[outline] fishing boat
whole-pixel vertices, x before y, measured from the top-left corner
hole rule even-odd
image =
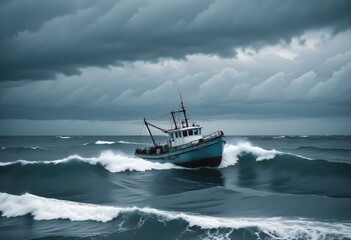
[[[135,150],[135,156],[144,159],[164,163],[172,163],[184,167],[192,168],[201,167],[218,167],[222,160],[223,150],[225,142],[225,138],[223,132],[219,131],[203,136],[202,133],[202,127],[198,124],[190,123],[181,95],[181,105],[179,110],[171,111],[172,121],[173,122],[171,128],[167,130],[150,123],[144,118],[144,123],[149,133],[153,143],[152,147],[139,148]],[[166,143],[162,144],[157,144],[154,137],[150,131],[150,127],[153,127],[167,134],[168,139]],[[176,121],[180,116],[180,121]]]

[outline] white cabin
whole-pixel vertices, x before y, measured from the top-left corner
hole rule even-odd
[[[201,139],[202,137],[201,131],[202,127],[193,125],[193,126],[175,129],[168,130],[169,138],[169,145],[170,147],[174,147],[192,142],[193,141]]]

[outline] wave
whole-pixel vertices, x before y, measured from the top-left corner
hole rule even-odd
[[[68,136],[57,136],[57,138],[64,139],[69,139],[73,137]]]
[[[29,164],[61,164],[70,161],[80,161],[95,165],[100,164],[108,170],[112,172],[120,172],[128,170],[131,171],[142,171],[156,169],[156,170],[176,168],[175,164],[152,162],[139,158],[127,156],[121,153],[115,153],[111,151],[105,151],[101,153],[99,157],[83,157],[79,155],[72,155],[63,159],[43,161],[35,161],[19,160],[12,162],[0,162],[0,166],[4,166],[16,164],[26,165]],[[250,154],[254,157],[256,161],[269,160],[276,158],[278,156],[292,156],[300,159],[313,160],[310,158],[295,154],[281,152],[274,149],[268,150],[253,145],[249,142],[240,142],[237,144],[225,144],[222,162],[219,168],[224,168],[236,165],[239,159],[245,155]],[[96,141],[100,144],[106,143],[103,141]],[[39,147],[33,147],[37,150],[43,150]],[[116,142],[109,142],[105,144],[112,144]]]
[[[252,146],[249,142],[243,142],[235,145],[227,144],[224,149],[223,161],[219,167],[221,169],[230,168],[229,171],[233,171],[234,176],[238,178],[239,185],[250,188],[268,190],[275,192],[281,192],[295,194],[312,194],[337,198],[351,198],[351,192],[349,187],[351,183],[351,164],[346,163],[332,162],[321,160],[311,160],[302,156],[281,152],[273,149],[267,150],[256,146]],[[83,157],[79,155],[72,155],[66,158],[49,161],[35,161],[19,160],[12,162],[0,162],[0,174],[7,172],[6,178],[28,172],[35,179],[40,178],[42,172],[46,172],[46,165],[63,165],[64,168],[52,168],[48,169],[54,174],[58,175],[68,171],[73,172],[78,168],[82,168],[81,164],[87,164],[99,167],[104,170],[114,173],[129,171],[136,171],[134,172],[153,170],[184,169],[170,163],[163,163],[153,162],[138,158],[127,156],[121,153],[115,153],[111,151],[104,151],[97,157]],[[93,174],[101,169],[94,168],[86,170]],[[18,167],[22,167],[27,168],[20,172]],[[192,170],[196,172],[200,172],[197,168]]]
[[[134,142],[126,141],[121,140],[121,141],[116,142],[120,144],[137,145],[150,145],[150,143],[142,143]]]
[[[70,161],[80,161],[94,165],[100,164],[111,172],[136,171],[143,171],[155,169],[156,170],[176,168],[181,168],[169,163],[160,163],[148,161],[140,158],[132,157],[121,154],[117,154],[110,151],[103,151],[99,157],[83,157],[79,155],[72,155],[63,159],[43,161],[35,161],[19,160],[12,162],[0,162],[0,166],[4,166],[16,164],[26,165],[33,164],[61,164]],[[237,145],[229,144],[225,145],[222,162],[219,168],[223,168],[235,165],[242,154],[249,153],[253,154],[256,158],[257,161],[272,159],[281,152],[274,150],[266,150],[259,147],[253,146],[248,142],[244,142]]]
[[[83,146],[94,145],[111,145],[116,144],[116,142],[110,141],[103,141],[99,140],[93,143],[84,143]]]
[[[333,148],[323,147],[319,147],[306,145],[304,146],[303,146],[296,148],[297,150],[302,149],[318,151],[338,152],[350,152],[351,150],[350,148]]]
[[[16,151],[31,150],[40,150],[38,151],[42,150],[41,151],[45,150],[45,149],[38,146],[24,146],[22,147],[1,147],[1,150],[5,151],[9,151],[13,150]]]
[[[90,145],[111,145],[118,144],[135,145],[150,145],[150,143],[142,143],[126,141],[121,140],[116,142],[112,141],[103,141],[99,140],[94,143],[86,143],[82,144],[85,146]]]
[[[256,146],[252,146],[251,143],[247,142],[241,142],[236,145],[230,144],[226,144],[224,148],[223,157],[222,162],[219,168],[224,168],[226,167],[235,165],[239,159],[240,156],[246,153],[250,153],[254,155],[255,156],[257,161],[273,159],[277,154],[282,154],[282,153],[273,149],[274,150],[266,150],[262,148]]]
[[[79,161],[93,165],[101,165],[107,170],[113,173],[119,172],[130,171],[138,171],[157,170],[177,168],[181,168],[169,163],[161,163],[148,161],[139,158],[127,156],[123,154],[114,153],[111,151],[106,151],[101,153],[99,157],[92,157],[90,158],[77,155],[72,155],[66,158],[61,159],[57,160],[47,161],[35,161],[19,160],[12,162],[0,162],[0,166],[5,166],[17,164],[25,165],[40,164],[62,164],[66,163],[70,161]]]
[[[276,136],[272,138],[276,139],[285,138],[287,137],[284,135],[280,136]]]
[[[99,140],[94,143],[98,145],[106,144],[111,145],[111,144],[115,144],[115,142],[111,141],[103,141]]]
[[[350,139],[351,137],[351,135],[276,135],[278,136],[270,135],[262,135],[264,136],[258,135],[260,136],[250,136],[249,139],[275,139],[294,140],[300,140],[298,139],[305,140],[335,140]]]
[[[223,160],[219,168],[224,168],[234,166],[234,171],[237,171],[240,186],[258,189],[270,190],[274,192],[281,192],[295,194],[312,194],[337,198],[351,198],[351,191],[349,187],[351,183],[351,164],[339,162],[334,162],[323,160],[312,159],[299,155],[277,151],[273,149],[269,150],[254,146],[247,142],[243,142],[236,145],[227,144],[224,149]]]
[[[28,215],[32,215],[35,220],[47,220],[64,219],[72,221],[95,221],[104,223],[110,221],[120,218],[121,224],[115,225],[125,232],[126,228],[139,228],[156,227],[152,225],[159,225],[173,229],[177,226],[184,239],[188,238],[182,234],[191,231],[193,235],[197,232],[201,233],[206,230],[207,236],[214,236],[217,232],[217,237],[225,234],[229,235],[238,230],[246,230],[254,236],[264,235],[264,238],[293,239],[323,239],[332,237],[336,238],[351,238],[351,223],[347,222],[325,222],[306,219],[292,219],[280,217],[267,218],[241,217],[231,218],[207,216],[190,213],[186,213],[167,211],[146,207],[141,208],[137,207],[121,207],[91,204],[82,203],[41,197],[27,193],[22,195],[15,195],[4,193],[0,193],[0,210],[4,218],[16,217]]]
[[[84,143],[83,146],[92,145],[111,145],[116,144],[116,142],[110,141],[103,141],[99,140],[94,143]]]

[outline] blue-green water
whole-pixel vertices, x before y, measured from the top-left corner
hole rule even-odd
[[[74,239],[78,238],[89,239],[351,239],[351,136],[253,136],[227,137],[223,162],[219,168],[185,169],[169,164],[154,163],[135,158],[132,153],[136,147],[151,143],[148,137],[118,136],[42,136],[38,137],[0,137],[0,239],[24,239],[43,238]],[[165,138],[159,137],[158,141],[162,142]]]

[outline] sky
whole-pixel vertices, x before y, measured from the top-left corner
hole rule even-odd
[[[307,135],[351,134],[351,0],[339,0],[284,1],[278,0],[182,0],[176,1],[154,0],[108,0],[104,1],[78,0],[49,1],[45,0],[1,0],[0,5],[0,135],[140,135],[143,117],[165,128],[169,127],[170,119],[169,111],[179,108],[179,88],[191,119],[204,126],[204,133],[221,130],[228,135]]]

